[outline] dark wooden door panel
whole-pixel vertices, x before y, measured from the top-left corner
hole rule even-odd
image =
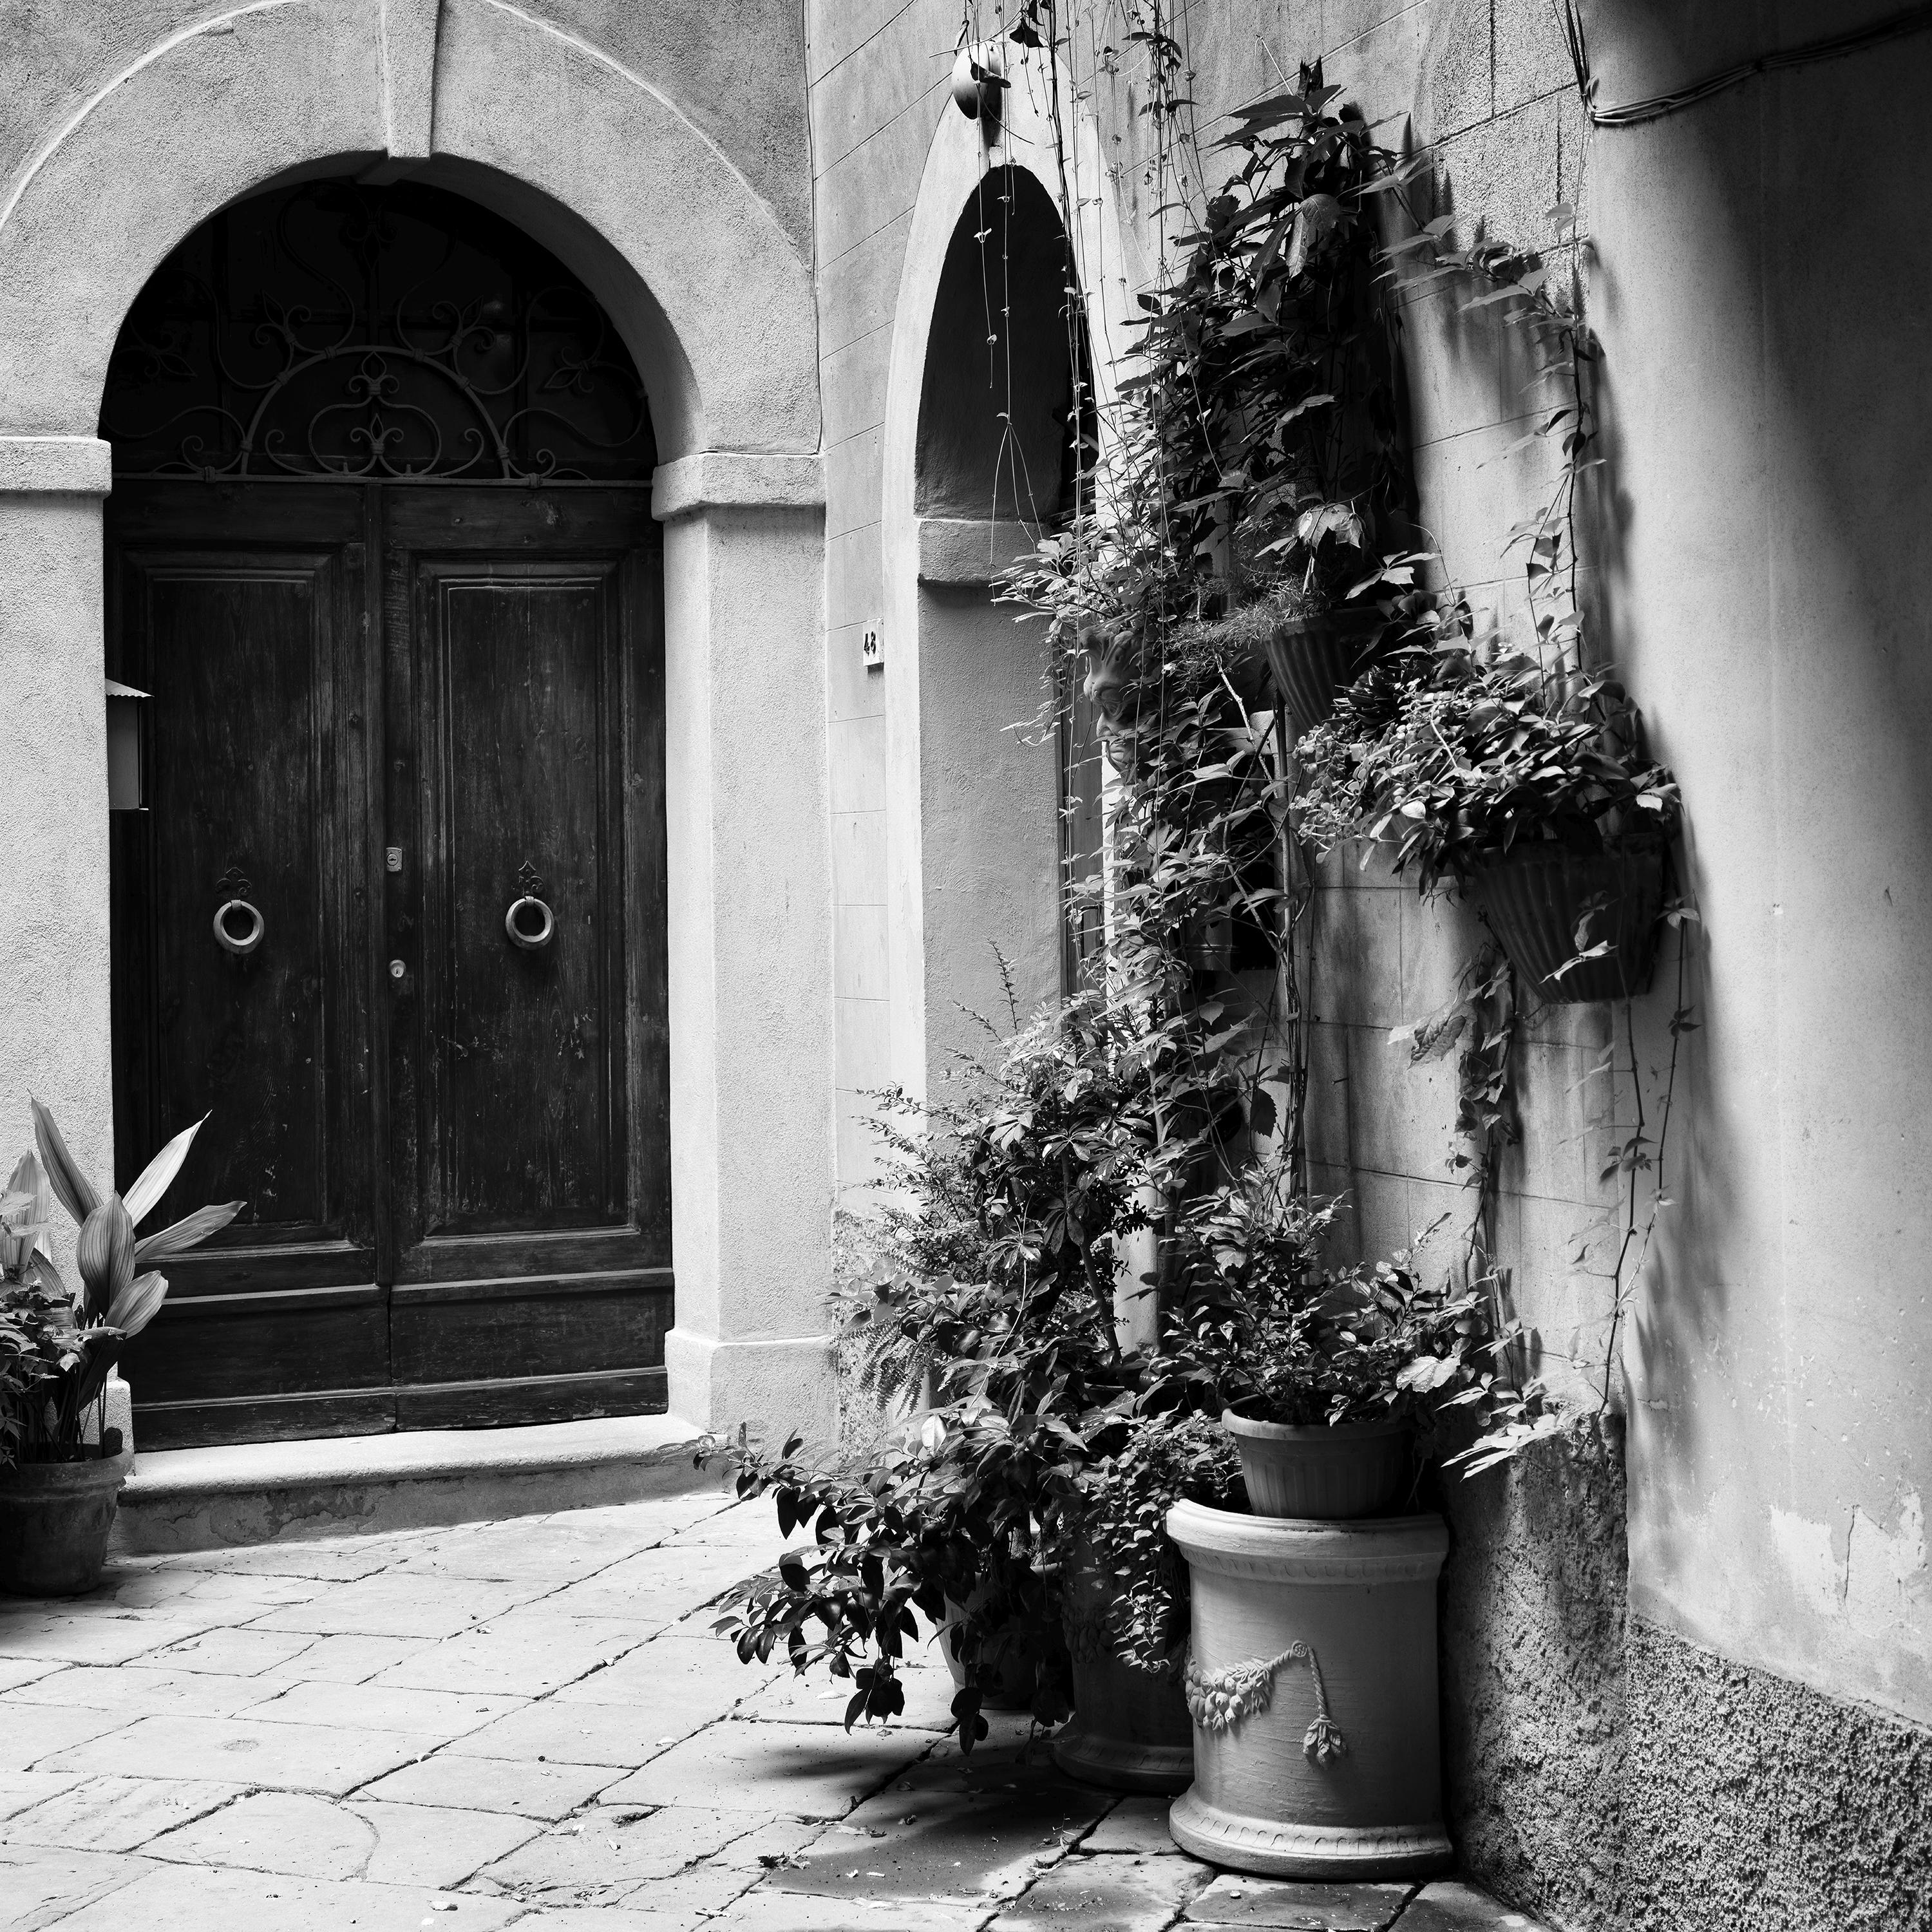
[[[207,1115],[182,1177],[145,1226],[154,1228],[205,1201],[238,1198],[246,1204],[234,1226],[202,1251],[169,1262],[170,1301],[124,1358],[154,1442],[201,1439],[199,1405],[317,1390],[383,1390],[389,1382],[386,1314],[376,1280],[367,1030],[368,694],[364,508],[356,493],[308,489],[272,492],[149,484],[118,490],[109,507],[113,672],[146,691],[147,811],[117,817],[113,828],[117,1180],[124,1189],[170,1134]],[[234,897],[259,908],[266,928],[260,946],[244,957],[224,950],[212,928],[218,907]],[[316,1304],[314,1291],[353,1288],[362,1312],[350,1320]],[[252,1312],[215,1319],[214,1302],[242,1296]]]
[[[490,493],[424,489],[392,494],[384,566],[391,737],[389,821],[406,854],[388,901],[394,956],[404,964],[390,1007],[395,1285],[391,1326],[401,1417],[567,1413],[574,1386],[584,1414],[662,1406],[661,1372],[670,1299],[663,981],[662,671],[656,609],[656,532],[638,493]],[[546,945],[520,948],[505,927],[513,901],[539,898],[554,922]],[[522,1394],[462,1392],[495,1378],[515,1379]]]
[[[426,1150],[422,1232],[428,1237],[610,1227],[626,1218],[621,810],[604,671],[616,657],[616,567],[524,566],[508,581],[464,562],[434,561],[421,567],[419,615],[437,660],[422,716],[437,731],[424,840],[430,898],[424,927],[424,1019],[432,1057],[428,1100],[436,1138]],[[548,908],[551,936],[540,948],[520,947],[506,925],[512,904],[527,896]],[[532,906],[520,915],[525,932],[542,932],[544,915]]]

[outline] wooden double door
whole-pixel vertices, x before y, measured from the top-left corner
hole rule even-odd
[[[182,1178],[148,1227],[204,1202],[241,1198],[242,1217],[214,1244],[166,1264],[170,1298],[124,1361],[146,1446],[546,1420],[664,1407],[663,1338],[671,1318],[665,999],[663,706],[658,534],[638,488],[123,482],[109,502],[110,674],[144,691],[145,810],[115,814],[113,928],[118,1181],[124,1187],[170,1133],[208,1115]]]

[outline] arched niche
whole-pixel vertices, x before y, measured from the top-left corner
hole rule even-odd
[[[1130,291],[1143,277],[1126,253],[1095,128],[1076,101],[1068,76],[1045,50],[1009,46],[1003,116],[989,126],[943,108],[927,154],[901,271],[883,435],[881,525],[886,758],[887,1059],[894,1080],[920,1095],[960,1047],[985,1046],[986,1035],[961,1007],[1005,1024],[1006,995],[992,943],[1008,956],[1022,1012],[1061,988],[1060,749],[1052,737],[1009,729],[1036,718],[1045,694],[1042,626],[994,601],[994,578],[1067,506],[1066,427],[1075,380],[1090,380],[1103,434],[1114,364],[1130,340]]]
[[[988,170],[958,214],[934,303],[920,398],[914,483],[918,535],[917,646],[920,670],[920,758],[928,1077],[986,1042],[982,1018],[1010,1026],[1009,998],[1023,1018],[1062,990],[1062,747],[1050,718],[1043,627],[998,599],[996,574],[1072,512],[1079,466],[1088,359],[1070,244],[1047,190],[1030,171],[1010,166]]]

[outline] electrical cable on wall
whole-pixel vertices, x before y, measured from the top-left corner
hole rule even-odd
[[[1759,76],[1853,53],[1932,26],[1932,4],[1915,6],[1853,30],[1744,62],[1684,88],[1612,108],[1599,109],[1595,104],[1598,82],[1590,71],[1586,38],[1576,0],[1553,0],[1586,110],[1593,125],[1600,128],[1626,128],[1646,124],[1696,105]]]

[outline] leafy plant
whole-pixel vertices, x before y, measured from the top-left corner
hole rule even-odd
[[[1514,652],[1482,659],[1452,624],[1448,638],[1411,650],[1371,670],[1338,700],[1333,716],[1297,746],[1304,790],[1298,800],[1302,832],[1324,852],[1348,839],[1364,839],[1389,849],[1398,871],[1413,870],[1423,891],[1464,878],[1519,846],[1551,840],[1580,852],[1663,847],[1675,832],[1680,809],[1679,790],[1669,771],[1642,754],[1640,717],[1622,686],[1605,674],[1550,670],[1535,658]]]
[[[1486,1346],[1479,1296],[1425,1283],[1407,1252],[1350,1266],[1328,1265],[1340,1201],[1295,1198],[1277,1165],[1256,1162],[1237,1179],[1192,1203],[1176,1228],[1173,1333],[1150,1380],[1154,1399],[1172,1394],[1189,1408],[1232,1408],[1253,1419],[1306,1426],[1379,1420],[1410,1412],[1466,1384]]]
[[[1033,1683],[1036,1716],[1053,1722],[1067,1708],[1064,1662],[1051,1641],[1060,1624],[1060,1523],[1098,1446],[1120,1433],[1139,1370],[1115,1336],[1113,1299],[1123,1236],[1146,1223],[1153,1082],[1118,1013],[1091,997],[1072,1001],[1022,1029],[915,1131],[902,1096],[890,1096],[881,1130],[891,1157],[878,1226],[878,1278],[844,1299],[866,1384],[888,1398],[917,1399],[928,1412],[894,1430],[863,1468],[821,1468],[801,1462],[796,1439],[771,1458],[751,1444],[731,1449],[740,1495],[772,1494],[783,1534],[808,1528],[813,1537],[719,1623],[746,1659],[785,1654],[800,1671],[820,1664],[855,1686],[847,1720],[894,1716],[904,1706],[897,1674],[922,1628],[941,1631],[965,1682],[955,1707],[967,1748],[984,1731],[979,1704],[1006,1659],[1046,1635]]]
[[[148,1325],[166,1294],[167,1281],[158,1271],[136,1272],[142,1263],[187,1251],[228,1224],[241,1209],[241,1202],[200,1208],[156,1233],[137,1238],[135,1229],[175,1181],[201,1122],[172,1138],[122,1197],[99,1193],[78,1170],[50,1112],[36,1100],[32,1102],[37,1150],[21,1157],[0,1200],[0,1451],[27,1461],[78,1460],[87,1453],[82,1440],[89,1412],[101,1401],[108,1376],[127,1340]],[[41,1246],[56,1199],[80,1226],[74,1261],[80,1285],[70,1292]]]
[[[1091,1563],[1108,1594],[1100,1634],[1120,1662],[1150,1674],[1175,1674],[1189,1631],[1189,1580],[1185,1562],[1164,1529],[1168,1510],[1184,1498],[1222,1509],[1240,1508],[1245,1502],[1238,1449],[1215,1414],[1139,1410],[1128,1420],[1118,1448],[1095,1460],[1078,1480],[1082,1510],[1070,1546],[1070,1562]]]

